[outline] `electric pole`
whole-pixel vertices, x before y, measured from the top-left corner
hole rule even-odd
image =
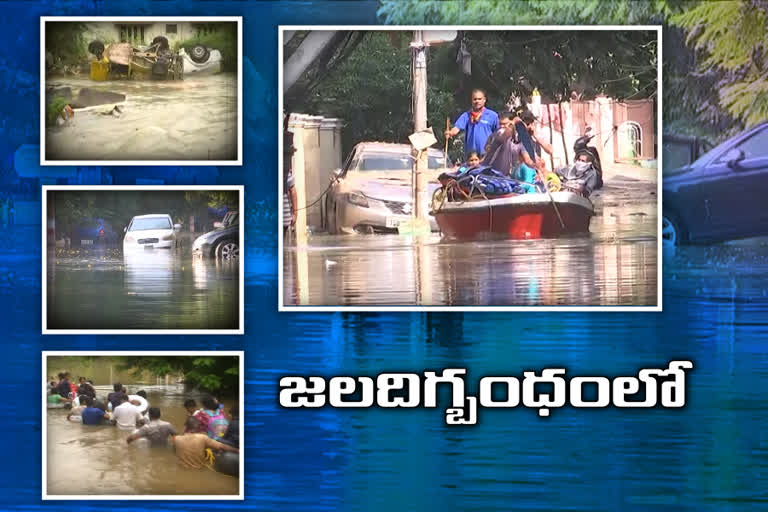
[[[414,34],[414,39],[410,46],[412,50],[412,83],[414,132],[419,132],[427,129],[427,70],[426,49],[427,45],[424,40],[422,31],[416,30]],[[418,152],[418,156],[415,162],[414,171],[413,215],[415,219],[426,221],[426,217],[424,209],[424,174],[427,170],[428,164],[427,148]]]

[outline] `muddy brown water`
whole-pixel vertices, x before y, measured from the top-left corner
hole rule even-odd
[[[118,116],[107,114],[113,106],[95,107],[86,111],[76,111],[74,118],[64,126],[48,127],[46,131],[46,157],[55,160],[234,160],[237,156],[237,84],[236,73],[223,73],[214,75],[187,78],[177,81],[115,80],[95,83],[86,77],[69,77],[51,78],[46,81],[46,87],[69,87],[75,96],[84,87],[126,95],[126,102],[119,107],[123,112]]]
[[[239,324],[239,266],[237,260],[227,261],[193,258],[189,249],[148,251],[123,254],[119,249],[96,247],[91,249],[49,251],[47,258],[47,316],[49,329],[237,329]]]
[[[318,234],[310,237],[306,248],[299,249],[293,244],[284,244],[284,262],[283,301],[287,305],[346,306],[485,306],[574,305],[653,306],[657,304],[658,265],[657,227],[658,221],[655,183],[618,177],[592,197],[597,215],[592,218],[589,235],[537,240],[449,241],[435,233],[418,241],[410,237],[395,235],[359,235],[333,236]]]
[[[239,479],[207,469],[194,470],[182,467],[178,464],[172,446],[151,448],[144,443],[127,444],[126,439],[130,433],[109,425],[93,426],[67,421],[68,410],[62,409],[46,409],[46,478],[48,495],[238,495]],[[181,434],[186,415],[183,403],[186,396],[181,385],[165,386],[141,386],[147,392],[150,405],[161,409],[161,419],[170,422]],[[108,386],[96,386],[97,395],[103,398],[110,390]],[[134,385],[127,385],[131,393],[139,388]],[[223,399],[226,409],[233,404]],[[189,395],[199,401],[201,396]]]

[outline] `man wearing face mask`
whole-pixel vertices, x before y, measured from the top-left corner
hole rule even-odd
[[[593,157],[588,151],[579,151],[576,156],[577,158],[573,165],[567,167],[563,167],[553,170],[559,176],[563,182],[564,189],[580,194],[587,198],[597,187],[598,181],[598,175],[593,163]]]

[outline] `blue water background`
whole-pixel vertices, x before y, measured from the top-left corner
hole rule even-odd
[[[664,258],[664,313],[282,314],[277,313],[277,24],[375,24],[376,2],[286,2],[164,1],[146,2],[4,2],[2,21],[0,159],[6,172],[18,146],[39,141],[39,15],[244,15],[244,167],[223,170],[219,183],[245,183],[247,209],[246,336],[41,336],[40,225],[1,232],[0,242],[0,306],[6,335],[2,350],[6,402],[2,475],[2,508],[12,510],[143,510],[148,504],[132,502],[41,502],[41,350],[245,350],[246,381],[245,440],[246,503],[198,503],[162,501],[151,505],[152,510],[244,509],[292,511],[351,510],[587,510],[758,510],[768,504],[768,402],[766,398],[768,311],[768,249],[761,244],[684,250]],[[550,418],[540,419],[534,410],[481,411],[479,426],[444,427],[441,409],[397,411],[377,410],[283,410],[277,404],[278,379],[283,374],[351,375],[457,367],[468,368],[471,383],[486,374],[519,375],[523,370],[566,366],[573,375],[629,375],[644,367],[664,367],[672,359],[691,359],[695,365],[688,382],[688,405],[682,410],[555,410]]]

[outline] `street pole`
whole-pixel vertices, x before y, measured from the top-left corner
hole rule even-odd
[[[412,75],[414,132],[419,132],[427,129],[427,79],[426,44],[423,39],[423,32],[417,29],[414,33],[414,39],[411,44],[412,52]],[[424,203],[424,174],[427,169],[427,149],[419,151],[414,168],[414,193],[413,214],[414,218],[420,221],[427,221],[423,207]]]

